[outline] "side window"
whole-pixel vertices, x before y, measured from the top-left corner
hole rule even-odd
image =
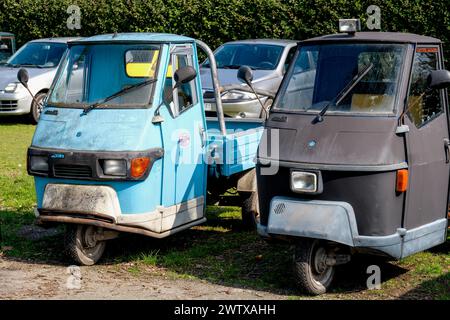
[[[416,51],[414,60],[407,106],[407,113],[412,122],[418,127],[422,126],[433,119],[443,111],[439,90],[428,90],[427,81],[428,76],[432,70],[436,70],[438,67],[438,48],[418,48]]]
[[[197,92],[196,87],[196,81],[189,81],[191,82],[182,85],[178,88],[174,90],[173,95],[173,116],[175,117],[198,102]],[[193,66],[193,59],[192,55],[188,54],[180,53],[176,53],[171,55],[171,60],[169,64],[167,75],[166,74],[165,90],[171,90],[175,85],[174,77],[174,73],[179,69],[186,66]]]

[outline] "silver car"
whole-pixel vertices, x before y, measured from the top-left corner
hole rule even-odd
[[[249,90],[248,86],[242,83],[237,77],[238,69],[245,64],[253,69],[254,77],[252,83],[265,109],[269,109],[283,77],[295,52],[297,41],[289,40],[258,39],[256,40],[246,40],[229,42],[222,45],[214,52],[215,57],[217,61],[218,75],[222,90],[223,109],[226,116],[238,118],[254,118],[261,117],[265,114],[262,109],[255,95]],[[205,111],[215,112],[215,107],[213,95],[212,81],[209,70],[209,61],[207,59],[202,63],[200,72],[202,84],[204,89]]]
[[[42,109],[43,102],[55,76],[59,64],[63,55],[67,49],[67,42],[77,38],[49,38],[30,41],[24,45],[5,63],[0,66],[0,115],[16,115],[29,114],[33,122],[37,123]],[[35,102],[24,86],[20,84],[17,78],[17,73],[20,68],[25,68],[29,74],[29,89],[35,97]]]

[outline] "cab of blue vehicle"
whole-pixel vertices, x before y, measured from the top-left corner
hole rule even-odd
[[[192,38],[167,34],[136,33],[101,35],[70,42],[47,98],[45,107],[28,151],[28,173],[34,177],[37,200],[36,214],[40,222],[66,223],[66,250],[76,262],[86,265],[94,264],[101,256],[105,247],[105,240],[116,237],[119,232],[131,232],[158,238],[162,238],[205,221],[204,213],[206,192],[207,164],[204,158],[206,145],[206,122],[198,73],[197,44]],[[26,75],[19,75],[21,82],[26,83]]]

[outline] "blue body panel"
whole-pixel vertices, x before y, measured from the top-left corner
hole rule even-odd
[[[236,121],[227,123],[228,130],[226,137],[219,134],[217,120],[205,120],[203,100],[200,93],[198,102],[177,117],[173,118],[165,105],[159,111],[165,121],[159,124],[153,124],[151,120],[157,107],[161,102],[170,54],[170,46],[179,43],[189,44],[193,46],[194,67],[199,70],[196,46],[194,40],[186,37],[163,34],[141,34],[103,35],[79,40],[73,43],[141,42],[152,43],[161,42],[160,64],[151,107],[132,109],[107,109],[97,108],[84,115],[81,108],[55,108],[47,105],[44,110],[58,110],[57,115],[53,112],[47,114],[43,112],[32,141],[32,147],[65,151],[142,151],[154,148],[163,148],[165,152],[163,157],[155,162],[148,177],[143,181],[104,181],[78,180],[35,177],[35,183],[38,208],[41,208],[45,187],[49,183],[55,183],[111,186],[116,191],[120,205],[123,214],[136,214],[152,212],[159,206],[169,207],[195,198],[206,197],[206,186],[207,173],[206,154],[210,143],[219,143],[223,148],[222,156],[228,160],[223,164],[212,164],[220,168],[218,173],[228,176],[253,168],[258,144],[262,134],[263,124],[259,121]],[[104,79],[93,86],[92,101],[102,97],[102,88],[120,86],[119,74],[116,79]],[[115,57],[111,56],[112,60],[97,64],[93,69],[101,75],[103,68],[110,68]],[[197,92],[202,92],[199,76],[195,80]],[[201,128],[207,129],[206,141],[202,141]],[[190,144],[184,144],[187,136]],[[98,48],[105,51],[105,45]]]

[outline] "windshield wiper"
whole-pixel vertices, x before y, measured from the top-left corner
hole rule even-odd
[[[157,81],[157,79],[150,79],[145,81],[144,81],[124,88],[117,92],[111,95],[92,104],[85,108],[84,109],[82,115],[85,115],[92,110],[101,105],[106,103],[107,102],[125,94],[147,85],[153,83]]]
[[[221,66],[218,68],[227,69],[238,69],[242,66],[240,65],[223,65],[225,66]]]
[[[38,65],[29,63],[24,63],[22,64],[17,64],[13,66],[15,67],[19,67],[17,66],[26,67],[30,67],[43,68],[43,66],[42,65]]]
[[[370,64],[365,67],[356,75],[353,78],[338,94],[335,98],[330,101],[317,115],[314,119],[313,123],[323,122],[323,117],[327,111],[334,101],[335,101],[334,106],[338,106],[343,100],[351,91],[364,77],[373,67],[373,64]]]

